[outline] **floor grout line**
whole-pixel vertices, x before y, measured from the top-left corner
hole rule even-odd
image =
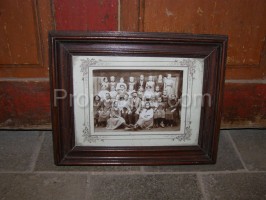
[[[241,154],[238,149],[232,137],[231,136],[230,132],[227,130],[226,132],[229,139],[235,151],[241,162],[243,166],[246,171],[249,171],[241,155]]]
[[[37,143],[34,149],[33,148],[33,153],[31,157],[31,161],[29,167],[29,169],[25,171],[33,172],[35,168],[38,157],[43,143],[45,135],[45,133],[46,132],[42,131]]]
[[[202,178],[202,175],[198,173],[196,174],[200,189],[201,193],[202,193],[203,197],[204,200],[209,200],[209,196],[206,191]]]
[[[244,174],[242,173],[251,174],[262,173],[266,173],[266,171],[251,171],[241,170],[238,170],[234,171],[201,171],[181,172],[151,172],[131,171],[127,171],[106,172],[98,171],[99,172],[94,171],[90,172],[86,171],[0,171],[0,174],[82,174],[87,175],[85,174],[92,175],[172,175],[193,175],[197,174],[202,175],[206,175],[225,174]]]
[[[89,192],[90,186],[91,180],[90,182],[91,175],[88,171],[86,178],[86,187],[85,196],[85,200],[89,200]]]

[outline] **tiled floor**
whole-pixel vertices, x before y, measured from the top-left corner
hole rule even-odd
[[[266,130],[226,130],[221,131],[217,165],[169,166],[159,166],[95,167],[58,167],[53,164],[51,132],[31,131],[0,131],[0,200],[25,200],[41,200],[46,199],[53,200],[92,200],[97,199],[101,200],[110,199],[118,200],[169,199],[206,199],[210,200],[217,199],[229,200],[244,199],[251,200],[262,199],[266,199]]]

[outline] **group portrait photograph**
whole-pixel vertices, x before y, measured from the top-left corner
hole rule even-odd
[[[183,70],[170,70],[166,71],[156,70],[124,70],[106,69],[104,70],[93,70],[93,106],[94,128],[95,132],[143,131],[160,131],[176,131],[180,130],[181,102],[182,90]]]

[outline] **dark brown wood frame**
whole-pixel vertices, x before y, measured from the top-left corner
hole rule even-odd
[[[58,165],[161,165],[184,164],[204,164],[216,162],[222,106],[227,44],[227,36],[217,35],[199,35],[167,33],[145,33],[123,32],[51,32],[49,36],[50,50],[50,66],[51,100],[53,132],[54,153],[55,163]],[[57,106],[54,105],[54,89],[65,89],[69,94],[73,94],[72,65],[72,55],[94,55],[117,56],[138,56],[171,57],[204,58],[204,74],[203,93],[210,93],[212,100],[212,105],[208,108],[207,103],[202,107],[198,145],[192,146],[169,146],[161,147],[156,146],[148,147],[87,147],[75,146],[74,113],[73,109],[70,105],[70,96],[57,102]]]

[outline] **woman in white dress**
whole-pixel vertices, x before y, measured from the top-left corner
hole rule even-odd
[[[153,78],[154,77],[150,76],[149,75],[148,80],[146,84],[146,89],[149,88],[150,88],[151,91],[154,92],[155,84],[154,80],[153,82]]]
[[[113,87],[117,88],[116,87],[117,83],[115,81],[115,77],[113,76],[110,77],[110,81],[109,86],[110,84],[110,89]]]
[[[128,127],[128,125],[126,123],[124,118],[122,117],[121,116],[121,111],[118,107],[118,103],[116,100],[113,104],[113,108],[112,108],[110,113],[110,117],[107,121],[107,124],[106,129],[113,130],[118,128],[122,126],[122,125],[126,127]]]
[[[135,85],[136,87],[136,83],[134,77],[129,77],[128,88],[128,93],[130,97],[131,95],[131,93],[136,90]]]
[[[168,96],[172,94],[174,94],[174,90],[173,92],[174,86],[174,82],[172,78],[171,74],[168,74],[166,78],[164,78],[164,90],[166,90]]]
[[[125,90],[127,90],[127,86],[124,82],[124,78],[122,77],[121,76],[120,81],[121,82],[117,83],[116,87],[116,91],[118,91],[122,89],[123,88]]]

